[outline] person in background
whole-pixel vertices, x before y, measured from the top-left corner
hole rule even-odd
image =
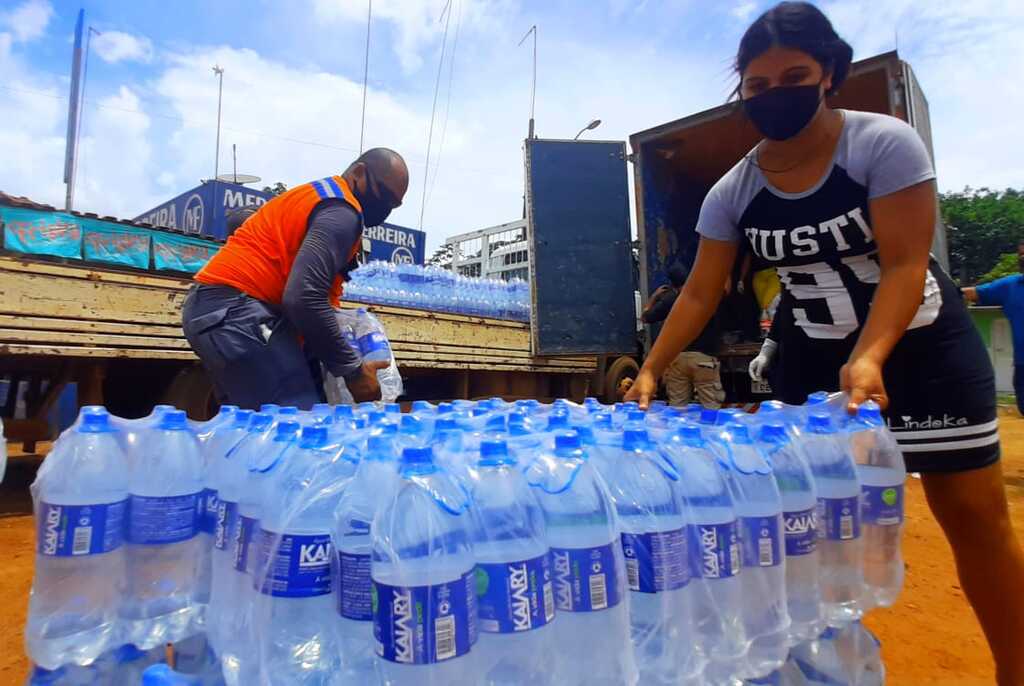
[[[924,494],[953,551],[960,583],[980,623],[994,657],[1000,686],[1024,685],[1024,557],[1010,518],[1001,464],[993,367],[957,287],[929,253],[936,222],[936,183],[931,157],[919,135],[907,123],[883,114],[833,109],[827,99],[841,87],[852,63],[852,48],[840,38],[822,11],[808,2],[782,2],[758,17],[741,38],[736,61],[740,105],[763,139],[713,186],[703,202],[696,229],[700,236],[697,258],[688,279],[626,399],[648,407],[662,373],[701,332],[721,300],[721,284],[735,263],[741,241],[749,246],[757,259],[776,266],[782,283],[780,364],[785,402],[801,404],[812,391],[846,391],[849,413],[871,398],[883,407],[909,472],[920,472]]]
[[[989,283],[962,289],[963,294],[969,302],[985,306],[999,306],[1010,323],[1014,354],[1014,366],[1013,383],[1018,410],[1024,416],[1024,240],[1020,240],[1017,249],[1019,274],[1007,276]]]
[[[698,337],[682,352],[673,361],[665,373],[664,378],[670,405],[680,407],[691,403],[695,396],[703,406],[714,409],[720,408],[725,396],[721,381],[719,360],[715,357],[721,344],[721,337],[716,316],[712,316]],[[641,317],[645,324],[659,324],[667,318],[688,276],[688,270],[680,264],[674,264],[667,270],[670,284],[659,287],[645,305]]]
[[[229,237],[235,233],[248,219],[256,213],[257,209],[253,207],[246,207],[231,212],[226,218],[226,236]]]
[[[335,314],[348,272],[354,269],[364,227],[380,225],[401,202],[408,188],[408,170],[400,154],[388,149],[374,148],[364,153],[341,174],[299,185],[269,200],[247,219],[196,276],[182,309],[183,332],[212,378],[221,401],[257,410],[264,402],[308,408],[322,399],[322,388],[309,358],[316,358],[335,376],[344,379],[356,402],[380,398],[377,371],[387,366],[386,362],[364,362],[345,340]]]

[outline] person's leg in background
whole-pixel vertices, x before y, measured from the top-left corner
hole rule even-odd
[[[673,361],[665,372],[664,381],[669,400],[669,405],[675,407],[684,407],[693,400],[693,386],[689,362],[688,352],[682,352]]]
[[[711,409],[719,409],[725,399],[725,393],[721,382],[720,369],[720,362],[714,357],[701,353],[692,353],[694,357],[691,364],[693,376],[693,382],[698,400],[704,407]]]
[[[922,473],[922,481],[928,503],[952,548],[961,585],[981,625],[996,662],[997,682],[1000,686],[1024,686],[1024,554],[1013,530],[1008,508],[1001,466],[998,462],[989,466],[968,471],[945,473]]]

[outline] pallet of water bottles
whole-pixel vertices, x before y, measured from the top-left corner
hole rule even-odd
[[[881,684],[885,679],[877,642],[859,621],[872,607],[892,605],[902,586],[903,469],[900,454],[878,411],[870,402],[848,416],[842,398],[816,394],[802,407],[765,402],[757,413],[620,404],[488,400],[414,404],[406,414],[396,404],[318,405],[307,411],[265,404],[258,413],[226,406],[209,422],[193,423],[173,408],[159,407],[147,418],[128,421],[89,406],[55,444],[32,487],[39,537],[25,644],[41,678],[77,674],[78,681],[34,681],[55,684],[161,684],[404,685]],[[110,664],[145,667],[144,655],[165,645],[183,646],[177,673],[160,663],[142,677],[109,679]]]

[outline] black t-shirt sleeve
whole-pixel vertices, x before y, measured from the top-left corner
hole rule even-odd
[[[668,289],[660,294],[647,312],[643,313],[641,318],[644,323],[650,324],[664,321],[669,315],[678,295],[678,291],[674,289]]]
[[[307,233],[293,263],[283,295],[282,305],[285,315],[298,330],[313,355],[322,362],[334,376],[348,378],[359,370],[362,360],[347,342],[342,333],[329,299],[330,292],[335,278],[347,266],[352,247],[361,236],[361,224],[358,214],[342,201],[324,201],[311,213]]]

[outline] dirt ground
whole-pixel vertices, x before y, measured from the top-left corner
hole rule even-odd
[[[904,551],[907,566],[906,587],[898,603],[892,608],[872,612],[866,622],[882,642],[883,657],[888,671],[888,684],[895,686],[973,686],[993,683],[993,665],[979,627],[958,584],[951,554],[938,526],[929,514],[919,479],[909,479],[906,502],[907,518]],[[4,483],[0,487],[0,551],[3,561],[0,577],[0,685],[22,684],[29,665],[24,655],[22,633],[32,575],[34,537],[28,488],[41,458],[16,454],[11,458]],[[1004,411],[1000,427],[1004,451],[1003,462],[1007,492],[1017,534],[1024,539],[1024,419]]]

